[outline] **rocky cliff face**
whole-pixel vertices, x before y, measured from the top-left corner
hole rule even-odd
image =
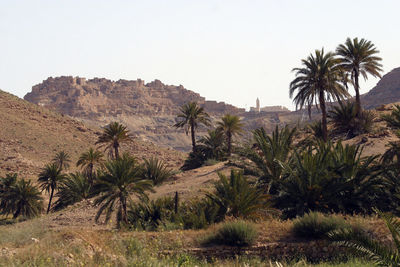
[[[400,68],[396,68],[382,77],[382,78],[373,89],[372,88],[369,92],[362,96],[362,102],[364,107],[368,109],[377,107],[382,105],[396,102],[400,102]]]
[[[190,101],[195,101],[204,107],[207,112],[216,120],[227,113],[239,115],[246,121],[249,129],[262,126],[272,129],[276,124],[281,122],[279,118],[280,112],[261,112],[264,114],[255,114],[222,102],[208,101],[197,93],[186,89],[182,86],[165,85],[161,81],[157,80],[146,84],[142,79],[132,81],[124,80],[113,81],[102,78],[96,78],[88,80],[84,78],[63,76],[55,78],[49,78],[40,84],[33,86],[32,91],[23,98],[29,101],[45,107],[99,126],[103,126],[112,121],[119,121],[125,124],[136,136],[145,141],[150,141],[160,145],[186,151],[190,150],[191,146],[190,138],[181,130],[173,127],[176,122],[176,116],[179,112],[179,108],[184,104]],[[206,133],[206,129],[200,128],[197,133],[201,135]],[[288,114],[287,110],[281,111]]]
[[[49,78],[40,84],[33,86],[32,92],[27,94],[24,99],[37,104],[55,109],[61,113],[83,118],[92,119],[103,116],[114,116],[122,114],[128,115],[141,115],[152,116],[161,114],[164,115],[173,115],[178,113],[180,106],[190,101],[195,101],[206,108],[210,114],[228,113],[235,114],[245,111],[223,102],[207,101],[197,93],[185,89],[182,85],[178,86],[166,85],[158,80],[145,84],[143,80],[138,79],[133,81],[123,80],[113,81],[102,78],[96,78],[89,80],[77,77],[64,77]]]

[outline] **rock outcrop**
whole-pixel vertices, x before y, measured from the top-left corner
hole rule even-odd
[[[104,78],[96,78],[88,80],[78,77],[64,76],[55,78],[51,77],[39,84],[32,87],[32,92],[27,94],[24,99],[34,103],[54,109],[60,112],[71,116],[92,119],[103,116],[109,115],[114,116],[122,114],[154,116],[159,114],[166,115],[174,115],[178,113],[180,106],[190,101],[195,101],[206,108],[210,114],[217,114],[226,113],[237,114],[245,111],[223,102],[207,101],[197,93],[186,89],[182,85],[176,86],[163,84],[159,79],[146,84],[140,79],[131,81],[125,80],[112,81]]]
[[[119,121],[128,126],[135,136],[145,141],[150,141],[159,145],[189,152],[191,148],[191,139],[180,129],[176,129],[172,126],[176,123],[176,116],[179,112],[179,108],[184,104],[190,101],[195,101],[205,108],[206,112],[215,120],[228,113],[241,116],[250,130],[256,127],[264,127],[271,130],[277,124],[287,122],[287,117],[281,121],[280,114],[290,113],[286,108],[275,107],[261,114],[256,114],[223,102],[209,101],[197,93],[186,89],[182,86],[165,85],[159,80],[147,83],[140,79],[131,81],[125,80],[112,81],[104,78],[87,79],[78,77],[62,76],[64,77],[50,78],[37,85],[33,86],[32,91],[25,96],[26,100],[98,126],[103,126],[112,121]],[[197,130],[199,136],[206,133],[206,128],[201,128]]]
[[[400,68],[395,68],[390,72],[383,76],[381,80],[377,84],[376,86],[367,93],[362,96],[362,103],[365,108],[369,109],[379,107],[379,106],[400,101]]]

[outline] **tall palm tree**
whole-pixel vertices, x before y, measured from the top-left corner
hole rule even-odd
[[[13,213],[13,217],[14,219],[19,216],[23,216],[29,218],[36,216],[40,213],[43,207],[43,203],[41,195],[39,191],[35,186],[31,184],[31,181],[27,181],[23,179],[20,179],[12,186],[6,195],[8,199],[10,204],[9,204],[7,213],[9,212]]]
[[[233,136],[241,133],[242,131],[243,124],[238,116],[234,115],[227,114],[217,123],[218,127],[216,128],[220,130],[225,134],[226,138],[227,148],[227,152],[228,156],[230,156],[232,151],[232,140]]]
[[[350,73],[352,82],[356,93],[356,106],[357,114],[360,114],[361,108],[361,104],[359,88],[359,77],[361,74],[366,81],[367,77],[368,73],[374,77],[381,77],[380,72],[382,72],[382,66],[379,62],[383,59],[375,55],[379,53],[374,44],[367,40],[355,38],[353,40],[348,38],[344,44],[341,44],[337,47],[336,52],[339,57],[341,61],[341,67],[349,73]]]
[[[112,122],[106,126],[105,127],[103,133],[100,135],[96,144],[100,144],[100,146],[105,146],[105,150],[109,151],[110,155],[113,155],[113,151],[114,153],[114,158],[117,159],[119,158],[119,148],[121,143],[126,142],[132,141],[132,137],[129,133],[129,130],[127,130],[127,127],[117,122]]]
[[[191,102],[184,104],[180,109],[180,113],[176,116],[180,121],[173,125],[177,128],[185,128],[187,136],[190,130],[192,142],[192,149],[194,153],[196,150],[196,146],[195,131],[197,127],[201,124],[208,126],[210,125],[210,119],[209,115],[205,112],[203,107],[201,107],[195,102]]]
[[[61,151],[57,153],[53,159],[52,162],[57,165],[59,169],[65,169],[65,170],[69,168],[69,164],[71,161],[70,156],[67,152],[63,151]]]
[[[44,190],[50,193],[49,204],[48,203],[47,213],[49,213],[54,193],[54,191],[58,189],[58,187],[63,180],[64,180],[66,176],[62,173],[62,169],[60,169],[58,165],[54,163],[50,164],[49,164],[44,167],[39,175],[38,180],[41,190],[44,191]]]
[[[148,180],[144,180],[142,177],[142,168],[133,158],[125,154],[120,158],[107,162],[105,165],[105,169],[98,178],[94,191],[101,194],[95,200],[95,205],[101,205],[96,215],[95,220],[97,221],[103,212],[106,212],[106,217],[105,221],[108,222],[116,206],[117,206],[117,224],[119,227],[121,221],[127,223],[127,203],[132,193],[140,197],[147,197],[146,191],[152,190],[152,182]]]
[[[81,154],[76,164],[77,167],[81,166],[82,167],[85,174],[87,175],[90,185],[93,185],[94,175],[93,176],[94,169],[96,165],[101,166],[104,164],[103,153],[97,150],[95,150],[91,147],[88,151]]]
[[[297,93],[293,100],[296,105],[296,110],[299,106],[301,110],[306,104],[308,107],[309,115],[311,118],[311,107],[315,104],[317,108],[320,107],[322,114],[323,139],[327,142],[327,121],[326,100],[339,100],[349,95],[342,83],[343,79],[338,59],[335,58],[333,53],[325,53],[323,48],[322,50],[315,50],[315,54],[310,54],[307,58],[302,60],[302,67],[293,69],[296,73],[296,77],[290,84],[289,96],[290,94],[291,99],[297,90]]]

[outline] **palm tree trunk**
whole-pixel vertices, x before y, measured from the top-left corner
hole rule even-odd
[[[126,199],[123,199],[122,204],[122,216],[121,220],[125,223],[127,224],[128,223],[127,214],[127,208]]]
[[[191,129],[192,148],[192,151],[195,152],[196,152],[196,148],[195,133],[194,125],[192,122],[190,127]]]
[[[232,150],[231,146],[232,136],[231,132],[228,131],[227,134],[227,138],[228,152],[228,156],[231,156],[231,148]]]
[[[115,159],[119,159],[119,148],[118,150],[119,144],[117,144],[119,143],[115,144],[114,145]]]
[[[322,89],[320,92],[319,99],[322,115],[322,128],[323,140],[326,142],[328,138],[327,123],[326,105],[325,104],[324,92]]]
[[[47,215],[49,213],[50,209],[53,196],[54,190],[54,188],[52,188],[51,191],[49,202],[47,210]]]
[[[92,187],[93,183],[93,163],[89,163],[89,183]]]
[[[356,94],[356,112],[358,118],[359,116],[362,108],[361,107],[361,103],[359,89],[359,72],[357,71],[355,71],[354,78],[354,87]]]

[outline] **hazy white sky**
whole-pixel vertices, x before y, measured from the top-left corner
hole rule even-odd
[[[157,78],[167,84],[182,85],[212,100],[224,101],[242,107],[254,106],[256,97],[260,97],[261,105],[283,105],[292,107],[288,94],[289,83],[294,77],[291,69],[300,65],[300,60],[316,49],[333,50],[348,37],[365,38],[372,41],[381,52],[385,73],[400,65],[399,35],[400,23],[400,0],[333,0],[277,0],[273,1],[195,0],[145,0],[141,1],[115,0],[111,1],[91,0],[51,0],[47,1],[33,0],[0,0],[0,88],[22,97],[36,84],[50,76],[70,75],[90,78],[103,77],[114,80],[142,78],[147,83]],[[362,93],[366,92],[376,84],[377,80],[372,78],[362,85]]]

